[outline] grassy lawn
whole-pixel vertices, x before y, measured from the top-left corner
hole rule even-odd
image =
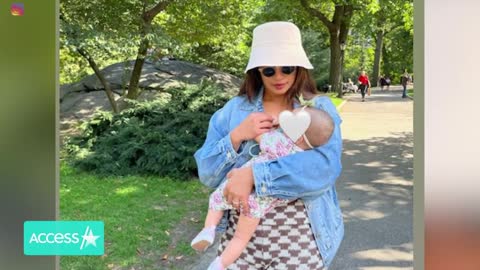
[[[413,98],[414,96],[414,89],[407,89],[407,95]]]
[[[78,172],[66,165],[62,165],[60,183],[60,220],[100,220],[105,222],[105,255],[101,257],[95,256],[63,256],[60,261],[61,269],[95,270],[108,269],[184,269],[195,253],[189,246],[190,241],[203,225],[203,218],[207,211],[209,190],[198,181],[175,181],[171,179],[156,177],[115,177],[99,178],[86,173]]]
[[[337,93],[330,93],[328,94],[330,98],[336,107],[338,107],[343,101],[343,99],[335,97],[337,96]]]
[[[336,108],[337,106],[338,108],[338,104],[339,106],[343,101],[343,99],[341,98],[337,98],[337,93],[328,92],[330,93],[323,94],[321,95],[325,95],[329,97],[332,101]]]

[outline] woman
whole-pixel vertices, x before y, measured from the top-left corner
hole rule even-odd
[[[323,269],[331,263],[343,237],[344,231],[343,222],[334,184],[341,171],[341,159],[342,143],[340,129],[341,120],[334,106],[328,97],[316,97],[312,100],[316,108],[325,110],[333,119],[335,126],[333,134],[327,143],[323,146],[245,168],[238,168],[251,158],[251,149],[254,144],[253,138],[272,129],[279,113],[285,110],[292,110],[300,106],[297,98],[302,94],[306,97],[313,97],[317,92],[307,69],[313,69],[301,45],[300,31],[294,24],[286,22],[271,22],[257,26],[254,30],[251,55],[246,70],[246,77],[238,96],[233,98],[212,116],[205,143],[195,154],[200,180],[209,187],[216,188],[226,176],[229,180],[224,193],[228,202],[243,213],[248,213],[249,209],[247,202],[248,195],[253,191],[258,197],[269,196],[286,199],[299,199],[287,205],[273,209],[261,222],[243,253],[228,269]],[[233,210],[229,212],[229,222],[226,234],[222,238],[219,250],[221,252],[232,236],[238,219],[238,212]],[[223,269],[221,262],[213,262],[210,269]]]
[[[362,98],[362,102],[366,101],[365,100],[365,95],[366,91],[370,91],[370,87],[371,87],[369,79],[365,71],[361,71],[361,73],[359,77],[358,76],[358,81],[360,84],[359,89],[360,87]],[[370,95],[370,92],[368,92],[368,95]]]

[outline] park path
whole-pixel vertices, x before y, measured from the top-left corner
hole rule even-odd
[[[339,109],[342,119],[342,133],[344,141],[343,164],[343,171],[337,182],[337,189],[345,223],[345,237],[334,261],[329,270],[341,270],[413,269],[413,223],[412,218],[413,206],[413,102],[410,98],[402,99],[399,87],[393,86],[390,91],[372,91],[372,95],[362,102],[359,94],[350,94],[346,95],[347,103]]]
[[[339,109],[343,122],[341,127],[344,140],[343,171],[337,182],[337,190],[345,221],[345,237],[338,253],[329,270],[375,270],[386,269],[395,270],[413,269],[413,225],[412,221],[413,169],[413,101],[409,99],[401,99],[400,87],[392,86],[390,91],[372,91],[372,96],[366,98],[366,102],[361,102],[360,94],[347,94],[344,98],[348,101]],[[185,269],[205,270],[216,255],[217,243]]]

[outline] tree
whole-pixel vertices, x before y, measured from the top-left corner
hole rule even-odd
[[[332,86],[332,90],[338,93],[338,97],[342,97],[343,93],[341,83],[342,74],[341,73],[342,64],[343,57],[342,59],[340,44],[346,44],[350,23],[350,19],[353,14],[354,9],[353,5],[348,4],[344,5],[335,5],[333,17],[331,21],[325,15],[325,14],[317,9],[311,7],[307,0],[301,0],[301,3],[306,10],[313,16],[322,22],[324,26],[328,29],[330,36],[330,72],[329,81]]]
[[[142,5],[141,22],[140,26],[141,40],[138,50],[137,55],[132,73],[130,79],[128,90],[127,98],[131,99],[135,99],[139,96],[138,85],[140,78],[142,69],[147,53],[147,51],[150,45],[150,36],[149,36],[152,32],[152,22],[156,16],[166,8],[172,1],[170,0],[168,1],[161,1],[155,4],[153,7],[149,8],[147,4],[147,1],[143,1]]]
[[[61,50],[68,47],[71,51],[75,51],[87,61],[97,77],[104,87],[108,98],[114,112],[118,112],[120,109],[115,101],[114,94],[108,82],[101,72],[97,60],[103,62],[109,58],[129,57],[134,55],[134,51],[139,43],[134,34],[139,26],[139,21],[132,18],[131,13],[141,12],[138,6],[138,1],[130,0],[115,1],[115,3],[99,0],[85,1],[63,0],[60,4],[60,30],[61,36],[60,40]]]
[[[135,56],[135,61],[129,80],[127,98],[136,99],[139,95],[138,85],[142,69],[148,50],[154,41],[170,38],[181,41],[186,40],[199,44],[220,45],[233,42],[238,35],[238,29],[244,29],[250,18],[250,12],[260,0],[251,0],[247,1],[233,0],[229,1],[225,0],[203,1],[186,0],[182,1],[172,0],[157,1],[151,0],[100,0],[84,1],[62,0],[60,7],[61,19],[61,48],[69,47],[71,51],[76,51],[86,59],[105,88],[110,99],[113,95],[106,80],[102,76],[97,59],[103,59]],[[112,106],[115,110],[115,105],[113,101]]]
[[[375,40],[376,42],[372,76],[372,85],[376,87],[380,73],[380,67],[385,36],[398,28],[404,27],[408,23],[410,23],[409,12],[414,10],[412,9],[408,9],[409,6],[413,7],[413,3],[412,0],[407,1],[393,0],[379,0],[380,9],[373,14],[374,20],[373,25],[375,25]]]
[[[336,92],[338,97],[343,97],[342,88],[341,84],[342,80],[342,73],[343,55],[341,52],[340,45],[342,44],[346,45],[352,16],[353,16],[354,10],[361,10],[365,9],[368,11],[377,6],[376,1],[333,1],[329,3],[334,5],[332,19],[329,20],[326,12],[322,11],[322,6],[325,10],[325,4],[322,5],[317,3],[317,8],[311,4],[308,0],[300,0],[302,5],[311,15],[319,20],[328,29],[330,37],[330,72],[329,81],[332,86],[332,90]]]

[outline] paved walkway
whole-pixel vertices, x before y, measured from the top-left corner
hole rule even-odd
[[[350,94],[345,97],[348,101],[341,109],[342,123],[342,133],[344,141],[343,172],[337,183],[337,190],[345,221],[345,237],[339,252],[329,270],[358,269],[364,270],[391,269],[413,269],[413,223],[412,219],[413,205],[412,201],[413,189],[413,100],[401,98],[401,90],[387,91],[373,91],[371,96],[366,98],[366,102],[361,102],[360,94]]]
[[[347,270],[413,269],[413,224],[412,220],[413,170],[413,100],[402,98],[398,87],[392,87],[390,91],[373,91],[371,96],[366,98],[366,102],[361,102],[360,94],[348,94],[344,97],[349,101],[341,108],[341,115],[343,120],[342,133],[344,140],[343,172],[336,184],[345,221],[345,237],[339,252],[329,270]],[[215,256],[216,245],[210,249],[187,269],[204,270]]]

